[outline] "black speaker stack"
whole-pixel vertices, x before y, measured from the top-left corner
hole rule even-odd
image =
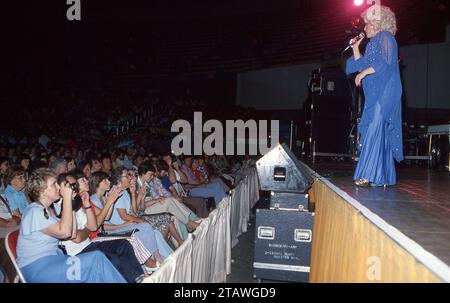
[[[270,209],[256,209],[255,249],[253,266],[255,278],[262,280],[277,280],[282,281],[305,282],[309,281],[314,218],[314,213],[308,210],[312,210],[307,192],[313,183],[309,170],[298,160],[286,145],[282,144],[273,148],[256,163],[259,181],[261,190],[270,191]]]
[[[352,147],[356,132],[352,131],[352,124],[356,124],[352,117],[355,116],[352,110],[353,99],[351,92],[351,87],[343,71],[339,67],[315,69],[311,74],[309,85],[310,90],[309,95],[303,104],[302,155],[307,158],[313,159],[317,156],[334,156],[338,157],[353,154]]]

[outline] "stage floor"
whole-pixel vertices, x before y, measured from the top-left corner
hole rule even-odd
[[[354,168],[354,164],[342,163],[315,162],[315,164],[306,163],[309,167],[341,189],[388,223],[420,245],[426,250],[450,266],[450,172],[431,170],[425,168],[403,167],[397,169],[398,182],[396,186],[384,188],[360,188],[353,184],[352,177]]]

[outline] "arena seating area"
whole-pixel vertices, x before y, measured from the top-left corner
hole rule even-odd
[[[139,33],[115,32],[115,37],[108,37],[107,42],[100,51],[105,54],[105,62],[112,60],[121,66],[120,72],[124,74],[149,74],[162,75],[219,72],[237,72],[339,58],[341,52],[350,36],[346,31],[351,30],[351,19],[362,12],[345,1],[338,1],[326,9],[327,1],[316,1],[308,5],[311,10],[306,15],[304,7],[256,13],[227,16],[173,18],[152,20],[135,20],[135,27],[149,26],[144,38]],[[385,5],[391,5],[397,13],[400,30],[398,37],[400,45],[438,41],[444,33],[438,32],[431,36],[424,34],[423,27],[427,25],[426,12],[440,10],[440,1],[401,1],[386,1]],[[127,55],[112,58],[108,51],[113,46],[126,48]],[[128,41],[127,45],[120,44],[124,39]],[[142,43],[143,38],[147,43]]]

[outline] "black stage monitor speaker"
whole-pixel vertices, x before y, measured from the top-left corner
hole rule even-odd
[[[265,190],[300,193],[304,193],[311,187],[313,180],[305,165],[300,162],[285,144],[278,144],[265,155],[256,162],[257,171],[261,190]]]

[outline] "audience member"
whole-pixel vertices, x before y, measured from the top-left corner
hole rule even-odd
[[[49,168],[57,175],[68,172],[67,162],[63,159],[56,159],[51,162],[49,162]]]
[[[89,282],[124,283],[124,279],[102,252],[97,251],[80,254],[76,257],[80,260],[76,263],[78,267],[75,273],[71,269],[74,263],[58,248],[59,241],[75,237],[74,230],[74,217],[72,213],[72,190],[69,183],[60,188],[56,181],[56,176],[54,172],[48,169],[38,169],[31,174],[26,190],[35,203],[31,203],[24,212],[20,228],[17,247],[17,262],[27,282],[48,283],[72,283]],[[49,207],[56,201],[60,199],[61,194],[63,207],[60,220],[56,217]]]
[[[72,201],[73,206],[76,198],[82,202],[78,210],[74,209],[77,227],[76,235],[73,239],[62,241],[61,245],[69,256],[75,256],[84,253],[94,251],[101,251],[124,277],[128,283],[140,282],[143,279],[144,273],[141,266],[136,258],[133,248],[129,242],[125,239],[121,239],[97,242],[92,242],[90,238],[90,233],[98,229],[95,213],[90,204],[89,192],[89,187],[88,182],[84,175],[69,173],[58,176],[58,184],[62,187],[66,181],[73,187],[78,188],[77,192],[73,192]]]
[[[20,218],[25,210],[28,206],[29,202],[23,191],[27,182],[26,180],[25,171],[23,167],[18,165],[14,165],[9,167],[6,173],[5,179],[5,183],[7,186],[4,192],[4,196],[9,204],[10,209],[13,215]]]

